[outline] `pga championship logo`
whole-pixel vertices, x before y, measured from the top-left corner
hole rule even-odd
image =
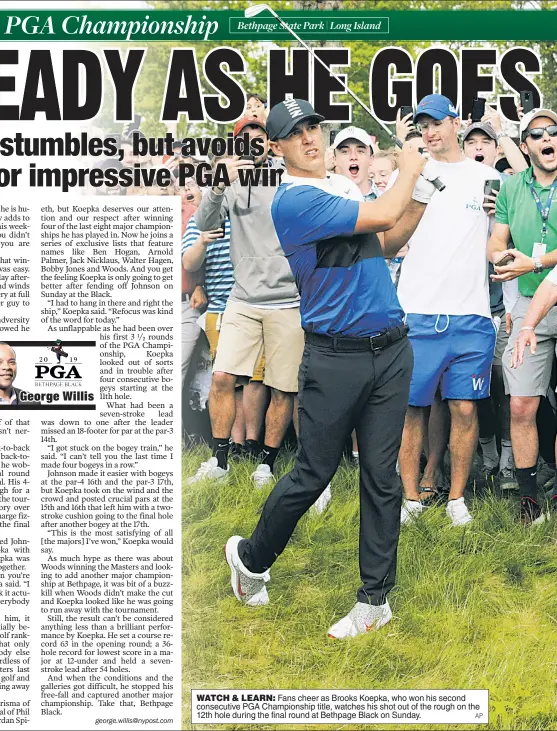
[[[48,346],[47,350],[55,355],[40,357],[39,362],[35,364],[35,381],[43,382],[52,379],[58,382],[63,381],[67,384],[68,382],[81,381],[82,377],[77,367],[77,358],[71,357],[65,349],[61,340],[57,339],[53,344]],[[54,358],[55,363],[53,365],[49,362]]]
[[[46,364],[37,364],[35,367],[35,380],[43,380],[52,378],[58,380],[81,380],[81,376],[76,366],[74,365],[65,366],[59,365],[50,366]]]

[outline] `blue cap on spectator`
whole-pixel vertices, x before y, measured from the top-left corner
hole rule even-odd
[[[455,118],[459,116],[456,108],[448,98],[439,94],[431,94],[424,97],[417,106],[413,119],[414,123],[420,115],[427,115],[437,120],[441,120],[448,116]]]

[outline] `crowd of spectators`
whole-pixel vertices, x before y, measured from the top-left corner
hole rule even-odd
[[[557,115],[546,109],[522,116],[518,140],[505,131],[499,114],[488,106],[481,122],[462,121],[449,99],[433,94],[420,102],[415,114],[397,119],[396,134],[404,140],[421,134],[425,153],[435,160],[447,188],[433,198],[409,243],[386,262],[409,326],[415,365],[399,463],[404,496],[401,522],[416,520],[426,507],[445,498],[452,526],[464,525],[474,519],[466,502],[466,487],[521,495],[521,522],[528,524],[547,519],[546,505],[557,506],[554,445],[556,429],[554,388],[557,327],[549,302],[557,288],[547,284],[535,316],[528,315],[536,290],[557,260],[557,208],[551,207],[557,172]],[[304,342],[296,282],[273,227],[271,204],[278,186],[240,186],[238,170],[281,165],[270,153],[265,98],[253,93],[233,133],[259,139],[263,152],[258,158],[213,159],[226,165],[231,185],[200,190],[192,179],[181,189],[136,192],[182,196],[182,374],[186,389],[195,367],[200,338],[207,338],[214,367],[209,402],[212,455],[188,481],[228,480],[232,460],[252,460],[255,487],[273,484],[276,458],[288,428],[297,430],[297,380]],[[374,201],[392,186],[397,176],[397,148],[381,149],[366,130],[352,126],[340,130],[327,151],[327,170],[354,182],[364,201]],[[128,152],[123,164],[162,165],[173,168],[182,160],[179,143],[174,156],[156,160],[134,160]],[[349,461],[358,466],[357,433],[345,450]],[[332,496],[328,489],[314,508],[323,510]],[[185,423],[185,442],[195,437]]]

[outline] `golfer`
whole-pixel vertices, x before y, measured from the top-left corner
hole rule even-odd
[[[355,427],[360,451],[360,571],[362,584],[352,611],[329,629],[329,636],[342,639],[384,626],[393,616],[386,597],[394,584],[400,520],[401,490],[394,473],[409,395],[413,356],[402,312],[384,257],[393,257],[413,233],[433,193],[435,187],[421,175],[426,162],[417,149],[416,141],[405,143],[400,156],[400,174],[394,186],[375,202],[365,202],[356,184],[342,176],[326,173],[320,117],[306,100],[293,99],[273,106],[266,123],[273,152],[284,159],[287,171],[272,203],[272,215],[278,237],[295,277],[301,297],[301,320],[305,335],[305,347],[299,373],[299,449],[293,470],[279,481],[268,498],[255,531],[248,541],[236,535],[228,540],[225,550],[235,597],[252,607],[267,604],[268,570],[285,547],[298,521],[325,489],[337,469],[347,437]],[[428,162],[427,176],[435,179],[434,169]]]

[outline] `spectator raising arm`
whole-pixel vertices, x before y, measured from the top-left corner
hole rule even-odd
[[[222,227],[211,231],[201,232],[199,236],[193,244],[182,254],[182,263],[185,270],[189,272],[195,272],[199,270],[205,260],[208,245],[212,242],[224,236],[224,231]]]
[[[222,226],[225,218],[229,217],[229,194],[230,188],[223,184],[212,188],[203,196],[196,215],[196,223],[199,228],[204,231],[213,230]],[[238,155],[232,158],[224,159],[219,163],[226,165],[228,180],[231,185],[238,180],[240,169],[254,169],[254,162],[250,160],[242,160]],[[254,126],[260,124],[254,121]]]
[[[503,131],[500,115],[497,111],[488,106],[486,106],[486,113],[480,121],[484,124],[490,124],[497,134],[497,143],[501,148],[510,166],[517,173],[527,170],[528,166],[523,154],[510,136]]]

